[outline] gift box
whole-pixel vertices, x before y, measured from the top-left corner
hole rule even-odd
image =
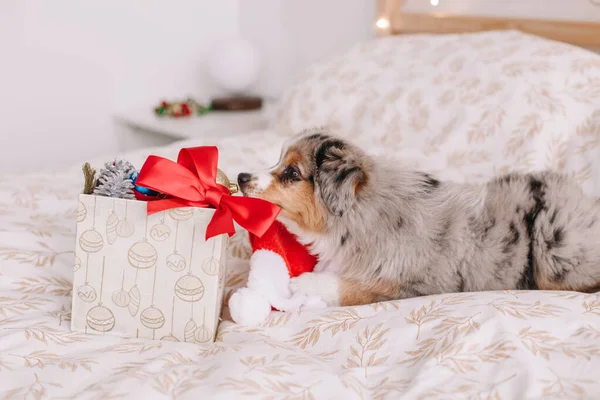
[[[71,322],[72,330],[93,334],[200,343],[214,341],[222,305],[226,272],[226,254],[228,237],[235,233],[233,221],[255,234],[262,235],[274,221],[279,210],[276,206],[258,199],[232,196],[228,188],[217,182],[217,149],[213,147],[182,149],[176,162],[150,155],[139,173],[136,184],[161,194],[155,198],[145,201],[81,194],[78,205]]]
[[[216,210],[205,208],[177,208],[148,215],[146,202],[80,194],[79,200],[72,313],[72,330],[90,333],[189,342],[206,342],[214,340],[221,308],[226,270],[226,257],[227,235],[223,234],[205,240],[206,229]]]

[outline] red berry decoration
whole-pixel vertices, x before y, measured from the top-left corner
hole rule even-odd
[[[181,106],[181,109],[182,115],[187,116],[191,115],[191,112],[189,107],[187,103],[183,103]]]
[[[154,108],[154,111],[157,116],[169,116],[175,118],[184,117],[195,115],[203,115],[213,110],[212,105],[204,106],[195,101],[194,99],[189,98],[184,101],[170,103],[164,100],[160,102],[158,106]]]

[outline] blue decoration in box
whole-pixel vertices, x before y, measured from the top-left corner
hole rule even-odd
[[[130,174],[129,178],[132,182],[134,186],[134,190],[135,190],[140,193],[147,196],[157,196],[160,194],[159,193],[155,191],[135,184],[139,173],[139,171],[135,171]]]

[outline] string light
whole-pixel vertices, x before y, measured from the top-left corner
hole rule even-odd
[[[435,7],[437,7],[439,4],[439,0],[430,0],[430,4]]]
[[[376,26],[380,29],[387,29],[390,27],[390,23],[388,19],[381,17],[383,18],[379,18],[376,22]]]

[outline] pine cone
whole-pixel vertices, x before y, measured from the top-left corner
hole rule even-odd
[[[134,190],[133,192],[134,186],[129,176],[135,169],[132,164],[125,160],[118,159],[113,162],[106,162],[104,168],[100,170],[97,181],[96,187],[94,190],[94,194],[101,196],[129,199],[135,199]]]

